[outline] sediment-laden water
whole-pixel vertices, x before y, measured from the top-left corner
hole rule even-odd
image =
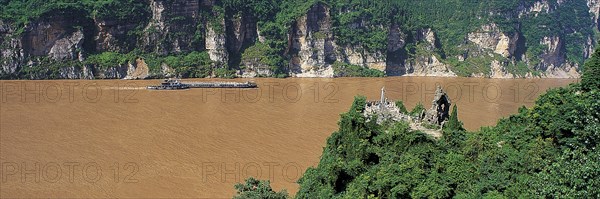
[[[391,78],[284,79],[255,79],[260,89],[194,89],[178,91],[151,91],[143,89],[148,85],[157,84],[159,80],[129,81],[118,80],[90,81],[0,81],[0,145],[1,181],[0,197],[55,197],[216,198],[229,198],[235,194],[233,185],[249,176],[271,180],[274,189],[286,189],[293,194],[298,188],[295,182],[307,168],[317,164],[327,137],[336,130],[339,114],[347,111],[355,95],[365,95],[371,100],[379,99],[381,87],[385,87],[387,97],[391,100],[401,99],[410,110],[420,101],[429,109],[437,83],[448,92],[453,104],[458,104],[459,117],[470,131],[483,126],[493,125],[497,119],[515,113],[520,106],[530,106],[538,96],[549,88],[563,86],[577,80],[561,79],[496,79],[395,77]]]

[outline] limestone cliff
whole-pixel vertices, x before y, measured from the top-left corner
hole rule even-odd
[[[302,77],[333,77],[333,72],[331,68],[331,64],[335,59],[334,39],[331,30],[331,21],[329,8],[322,4],[318,4],[310,8],[307,13],[296,20],[289,34],[289,42],[288,52],[291,56],[290,65],[290,72],[293,76]]]
[[[290,36],[290,46],[288,51],[291,55],[290,64],[291,72],[292,76],[301,77],[330,77],[334,76],[331,66],[333,62],[338,61],[386,72],[390,75],[442,76],[455,76],[446,65],[438,60],[435,56],[419,57],[409,60],[400,58],[401,50],[406,44],[406,34],[402,32],[397,24],[391,26],[388,31],[387,46],[387,50],[371,52],[361,46],[345,45],[338,44],[331,30],[332,24],[329,8],[324,4],[316,4],[308,10],[307,14],[302,16],[295,21]],[[415,36],[419,41],[424,41],[428,43],[430,47],[428,50],[433,51],[435,48],[435,35],[431,29],[426,29],[418,32]],[[387,56],[396,57],[388,60]],[[358,23],[354,26],[361,26]]]
[[[482,26],[480,30],[468,34],[467,39],[475,44],[480,48],[489,50],[495,53],[507,58],[513,56],[517,47],[517,42],[519,38],[518,34],[514,34],[513,36],[509,36],[501,32],[498,28],[496,24],[488,24]]]
[[[592,15],[593,22],[595,23],[597,29],[600,29],[599,23],[600,7],[600,0],[587,0],[587,4],[589,8],[589,10]]]
[[[206,49],[208,52],[211,60],[221,63],[227,63],[228,59],[228,54],[226,44],[226,38],[224,34],[222,28],[224,25],[224,20],[220,19],[216,23],[220,25],[216,25],[208,24],[207,27],[206,38],[205,43]]]
[[[10,76],[17,73],[20,68],[23,64],[26,56],[23,47],[22,41],[18,38],[12,37],[15,33],[14,28],[0,20],[0,46],[3,46],[0,49],[0,62],[1,68],[0,73],[3,76]]]
[[[81,9],[76,6],[47,11],[22,23],[14,19],[0,19],[0,78],[66,78],[70,79],[113,78],[139,79],[181,75],[180,66],[170,66],[161,59],[145,60],[140,57],[127,57],[128,61],[99,65],[89,63],[90,57],[106,52],[127,53],[134,52],[152,57],[183,56],[192,52],[208,53],[208,76],[214,76],[217,69],[244,77],[287,75],[295,77],[335,77],[334,63],[343,63],[385,72],[387,76],[469,76],[499,78],[543,77],[554,78],[578,78],[584,60],[590,56],[598,42],[594,32],[599,29],[600,0],[588,0],[581,2],[541,0],[531,1],[516,1],[512,9],[492,9],[466,24],[464,29],[448,31],[444,26],[433,26],[431,21],[418,25],[404,23],[395,10],[387,17],[376,20],[374,16],[361,14],[360,6],[351,6],[328,1],[300,4],[306,7],[292,8],[274,6],[273,10],[248,10],[253,4],[236,5],[213,0],[149,0],[132,3],[139,7],[124,9],[126,17],[98,14],[103,10]],[[579,27],[553,21],[561,19],[563,12],[577,15]],[[406,16],[416,18],[411,23],[419,22],[421,16]],[[347,35],[361,35],[355,38]],[[260,8],[270,8],[260,4]],[[368,43],[376,39],[378,43]]]
[[[173,53],[186,52],[200,49],[198,42],[194,40],[194,34],[199,31],[197,25],[200,21],[199,10],[201,5],[198,0],[175,0],[171,1],[165,0],[150,0],[151,19],[144,30],[144,34],[140,44],[145,49],[163,55]]]

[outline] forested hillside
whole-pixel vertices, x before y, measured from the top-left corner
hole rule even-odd
[[[366,98],[356,97],[349,111],[342,114],[338,124],[340,128],[328,138],[318,166],[309,168],[298,181],[300,188],[294,197],[299,198],[596,198],[600,197],[600,105],[600,49],[585,65],[582,83],[574,83],[565,88],[552,89],[539,97],[531,108],[521,107],[517,114],[499,120],[495,126],[482,128],[474,132],[466,132],[459,119],[460,109],[455,106],[444,128],[442,138],[434,138],[423,132],[411,129],[408,123],[388,121],[379,124],[370,116],[364,116]],[[236,186],[238,198],[283,198],[290,197],[284,192],[274,192],[267,181],[258,181],[251,178],[246,183],[258,184],[254,189],[241,189],[242,184]]]
[[[125,0],[121,1],[111,0],[0,0],[0,15],[1,77],[6,78],[147,78],[179,75],[183,77],[236,76],[246,77],[265,76],[331,77],[336,76],[381,76],[380,70],[384,75],[449,76],[476,76],[502,78],[525,77],[579,77],[584,59],[588,58],[597,41],[599,4],[596,0],[501,0],[479,1],[457,0],[426,0],[418,1],[396,0],[376,1],[354,0],[285,0],[281,1],[265,0]]]

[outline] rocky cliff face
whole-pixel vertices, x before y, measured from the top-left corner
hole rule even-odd
[[[150,70],[147,64],[141,59],[108,67],[86,65],[86,56],[104,52],[115,52],[126,53],[135,49],[159,56],[188,53],[194,51],[206,51],[213,63],[212,68],[228,67],[237,70],[242,77],[268,76],[273,75],[272,67],[257,60],[241,60],[241,56],[248,48],[257,44],[267,45],[265,35],[260,29],[258,16],[223,10],[221,2],[212,0],[148,0],[144,19],[135,23],[125,20],[108,17],[65,17],[58,13],[50,13],[35,19],[20,29],[10,22],[0,20],[0,78],[114,78],[141,79],[151,77],[176,75],[175,70],[164,63]],[[335,31],[338,22],[334,17],[343,11],[333,9],[327,3],[315,3],[286,26],[287,44],[281,56],[288,64],[285,72],[294,77],[332,77],[336,75],[332,66],[336,61],[385,72],[389,76],[403,75],[416,76],[452,76],[461,75],[500,78],[530,77],[534,74],[544,77],[578,78],[581,63],[572,60],[582,60],[590,56],[596,43],[594,35],[566,29],[559,34],[545,34],[534,37],[521,24],[515,25],[514,30],[508,30],[493,22],[471,29],[464,36],[464,41],[459,47],[460,53],[449,56],[444,51],[445,40],[436,34],[445,32],[430,27],[407,30],[407,25],[394,22],[383,25],[370,24],[369,19],[354,19],[349,27],[369,26],[384,31],[385,46],[376,50],[369,49],[361,43],[342,43]],[[538,17],[558,12],[570,3],[540,0],[532,2],[521,2],[515,10],[500,15],[509,19],[519,20]],[[586,0],[591,19],[597,31],[600,12],[600,0]],[[56,74],[43,66],[48,62],[62,62]],[[567,53],[574,48],[571,42],[580,42],[583,48],[579,54]],[[464,68],[478,68],[473,71],[465,71]]]
[[[471,74],[474,76],[483,76],[495,78],[530,77],[532,76],[531,72],[524,74],[511,73],[508,68],[515,67],[517,61],[522,61],[528,64],[529,71],[539,71],[541,77],[556,78],[576,78],[580,77],[580,64],[572,62],[567,59],[567,46],[566,39],[576,33],[571,30],[565,30],[566,34],[559,34],[543,35],[538,38],[523,38],[523,27],[518,27],[515,32],[508,33],[501,30],[497,25],[492,23],[484,25],[479,29],[467,35],[467,44],[473,44],[475,48],[469,47],[464,56],[460,56],[459,60],[468,59],[468,56],[476,56],[487,55],[489,63],[489,73],[485,74]],[[544,0],[534,2],[529,5],[522,5],[517,9],[519,19],[528,17],[533,18],[546,14],[550,14],[567,5],[558,2],[554,4]],[[593,34],[583,35],[582,41],[583,45],[582,53],[578,55],[581,58],[588,58],[592,52],[596,43],[593,38]],[[598,0],[588,0],[587,3],[591,17],[597,29],[600,6]],[[528,48],[540,48],[540,54],[527,54]],[[538,43],[538,47],[531,47]]]
[[[368,68],[383,71],[391,75],[437,76],[456,76],[449,70],[448,66],[442,63],[434,56],[419,57],[409,60],[401,58],[402,54],[401,49],[405,46],[407,35],[401,31],[398,25],[393,25],[388,29],[387,47],[386,51],[380,51],[370,52],[361,46],[343,45],[338,44],[331,29],[332,25],[329,8],[323,4],[315,4],[306,14],[297,19],[292,29],[290,36],[290,46],[289,51],[291,55],[290,66],[292,75],[298,77],[330,77],[334,76],[331,66],[336,61],[343,62]],[[423,41],[428,43],[432,52],[435,48],[435,35],[431,29],[425,29],[414,34],[418,41]],[[355,26],[360,26],[360,23],[356,23]],[[387,59],[388,55],[393,58]]]
[[[417,45],[418,50],[416,51],[421,51],[421,53],[416,53],[412,58],[408,58],[405,64],[406,71],[406,75],[413,76],[456,76],[456,74],[450,70],[449,66],[439,60],[439,54],[434,53],[435,49],[439,47],[435,45],[439,42],[437,41],[435,33],[432,29],[427,28],[419,30],[413,35],[419,45]]]
[[[598,0],[587,0],[587,4],[590,10],[590,13],[592,13],[592,18],[595,24],[597,29],[600,29],[599,23],[600,7],[600,1]]]
[[[468,41],[472,42],[482,49],[486,49],[507,58],[513,56],[517,47],[517,42],[519,38],[518,34],[514,34],[513,36],[508,36],[499,30],[496,24],[489,24],[487,25],[483,25],[480,30],[475,32],[469,33],[467,37]]]
[[[220,27],[215,27],[209,24],[207,27],[206,38],[205,43],[206,49],[208,52],[211,60],[222,63],[227,63],[228,59],[228,54],[226,44],[226,38],[221,29],[217,29]],[[223,28],[224,24],[224,20],[220,20],[216,23],[219,23]]]
[[[291,72],[294,76],[301,77],[333,77],[333,72],[331,65],[335,60],[334,38],[331,29],[331,21],[329,8],[322,4],[317,4],[310,9],[307,13],[299,18],[292,27],[290,35],[288,52],[291,56],[290,65]]]
[[[0,61],[1,67],[0,73],[7,76],[17,73],[24,61],[26,56],[22,46],[22,42],[19,38],[11,37],[15,34],[15,30],[9,25],[0,20],[0,46],[3,46],[0,49]]]
[[[144,49],[163,55],[174,53],[186,52],[200,49],[199,43],[194,40],[194,34],[199,31],[197,26],[200,22],[199,10],[201,3],[197,0],[176,0],[172,1],[164,0],[150,0],[151,18],[145,29],[141,44]]]

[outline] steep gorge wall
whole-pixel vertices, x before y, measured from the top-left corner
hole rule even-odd
[[[265,40],[259,29],[258,19],[251,15],[227,14],[212,9],[218,2],[211,0],[148,0],[148,16],[146,20],[136,23],[108,18],[73,18],[63,17],[59,14],[45,16],[28,24],[20,34],[10,23],[0,21],[0,64],[0,75],[4,78],[15,78],[27,71],[40,70],[44,63],[55,61],[66,61],[72,65],[61,66],[58,74],[24,77],[29,78],[142,78],[173,75],[173,69],[163,63],[160,71],[151,72],[143,68],[144,62],[137,60],[129,63],[102,68],[83,64],[88,54],[110,51],[126,53],[135,49],[159,55],[167,55],[187,53],[194,51],[206,51],[216,68],[229,66],[245,77],[274,74],[268,66],[255,66],[251,63],[242,63],[241,57],[247,48]],[[422,28],[415,30],[402,30],[402,24],[394,23],[380,27],[386,31],[386,48],[382,50],[370,50],[361,45],[342,44],[334,31],[335,27],[333,16],[337,14],[326,3],[316,3],[294,21],[289,28],[287,46],[283,56],[289,63],[286,72],[295,77],[332,77],[336,75],[332,66],[337,62],[342,62],[382,71],[388,75],[431,76],[457,76],[457,63],[481,69],[477,71],[461,71],[460,75],[499,78],[531,77],[538,72],[540,77],[579,77],[580,64],[568,61],[567,52],[568,39],[566,35],[545,35],[537,40],[526,38],[521,26],[514,32],[506,32],[494,23],[487,23],[463,36],[465,42],[459,46],[464,51],[457,56],[446,57],[441,46],[446,45],[438,37],[434,28]],[[523,18],[555,12],[563,5],[542,0],[519,6],[513,17]],[[582,59],[589,57],[594,48],[597,39],[592,35],[583,35],[585,48],[580,55]],[[587,0],[590,14],[597,30],[600,5],[599,0]],[[539,54],[527,53],[532,43],[542,46]],[[359,20],[350,26],[362,27],[369,24]],[[243,70],[237,65],[248,65]],[[517,63],[527,63],[525,68]]]

